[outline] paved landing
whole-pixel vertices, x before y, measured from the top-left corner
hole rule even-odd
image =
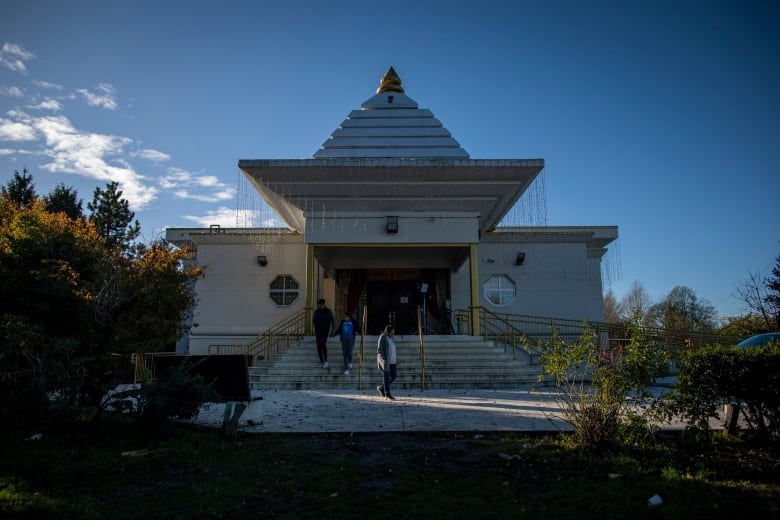
[[[291,432],[302,433],[325,432],[358,432],[471,431],[506,431],[547,432],[568,430],[569,426],[562,420],[554,388],[543,388],[538,390],[474,389],[438,390],[401,390],[394,392],[396,400],[391,401],[380,396],[372,385],[371,390],[354,391],[322,390],[276,390],[257,392],[263,398],[251,402],[239,420],[239,430],[249,432]],[[225,404],[208,404],[193,422],[218,427],[222,426]],[[674,423],[663,428],[682,428],[682,423]]]

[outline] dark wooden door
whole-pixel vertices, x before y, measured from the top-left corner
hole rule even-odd
[[[394,324],[397,334],[401,335],[415,333],[417,329],[417,316],[416,309],[418,302],[416,281],[372,281],[368,282],[367,291],[368,320],[367,325],[369,334],[379,334],[387,324]]]

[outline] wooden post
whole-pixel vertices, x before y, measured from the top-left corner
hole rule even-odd
[[[729,435],[735,433],[737,429],[738,424],[739,410],[739,406],[735,404],[730,403],[725,405],[725,411],[724,434]]]

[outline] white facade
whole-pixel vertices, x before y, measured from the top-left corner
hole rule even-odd
[[[399,80],[391,68],[382,80],[378,93],[352,112],[311,160],[241,160],[239,166],[260,194],[286,224],[290,230],[167,229],[168,241],[191,244],[197,249],[196,261],[206,267],[204,278],[196,283],[198,303],[188,344],[190,353],[206,353],[211,345],[241,344],[304,308],[310,313],[317,298],[324,297],[337,315],[345,311],[357,318],[365,311],[371,334],[392,321],[401,334],[417,330],[417,307],[422,306],[430,333],[462,332],[448,326],[447,310],[468,310],[471,314],[470,328],[479,327],[475,316],[481,307],[492,312],[590,320],[603,320],[601,264],[607,245],[617,238],[617,227],[496,227],[544,167],[542,159],[473,160],[458,144],[429,110],[421,109],[401,89]],[[297,285],[298,292],[279,304],[280,277]]]

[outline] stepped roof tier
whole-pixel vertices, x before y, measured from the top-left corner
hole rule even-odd
[[[354,158],[358,157],[375,158],[402,158],[415,157],[467,159],[469,155],[434,116],[430,110],[418,108],[418,104],[404,93],[400,79],[391,67],[382,78],[377,94],[363,103],[360,110],[353,110],[315,154],[313,158]]]
[[[543,159],[472,159],[428,109],[419,109],[417,103],[405,94],[400,79],[391,66],[381,80],[377,94],[363,103],[360,110],[352,111],[310,160],[239,160],[239,167],[264,199],[291,229],[304,232],[306,218],[321,215],[334,215],[358,212],[472,212],[479,215],[479,229],[483,232],[494,229],[544,167]]]

